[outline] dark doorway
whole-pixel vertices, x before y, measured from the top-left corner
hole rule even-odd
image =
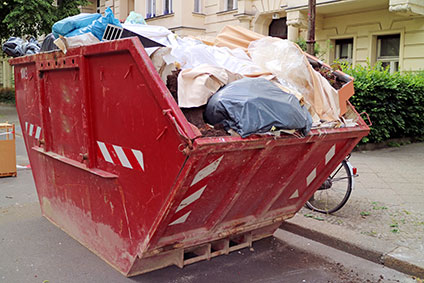
[[[273,19],[269,27],[269,35],[275,37],[277,37],[283,39],[287,39],[287,26],[286,22],[287,18],[285,17],[278,19]]]

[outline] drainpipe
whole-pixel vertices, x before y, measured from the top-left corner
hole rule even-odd
[[[308,25],[307,46],[307,53],[311,55],[314,55],[315,37],[315,20],[316,4],[316,0],[308,0]]]

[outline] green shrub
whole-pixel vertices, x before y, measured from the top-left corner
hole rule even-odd
[[[398,72],[391,75],[388,69],[384,69],[379,65],[373,67],[369,66],[356,66],[354,69],[346,65],[343,68],[344,72],[354,77],[355,94],[350,100],[358,112],[366,111],[369,115],[373,124],[368,138],[363,140],[363,143],[369,142],[374,143],[382,142],[388,139],[401,138],[417,138],[424,137],[424,72],[408,73],[402,74]]]
[[[15,92],[14,88],[0,88],[0,102],[9,103],[15,103]]]
[[[296,41],[295,43],[305,52],[307,51],[307,44],[306,40],[301,37],[299,37]],[[317,43],[315,43],[314,46],[314,56],[319,57],[325,54],[326,53],[322,51],[320,45]]]

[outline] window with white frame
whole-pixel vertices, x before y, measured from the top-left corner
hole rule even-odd
[[[194,0],[194,12],[197,13],[202,13],[202,0]]]
[[[345,39],[341,39],[335,40],[335,59],[341,61],[352,63],[353,51],[353,38],[349,38]]]
[[[238,1],[236,0],[225,0],[225,9],[226,11],[233,10],[238,8]]]
[[[171,14],[173,12],[172,9],[172,0],[163,0],[163,13],[164,15],[169,14]]]
[[[388,67],[391,73],[398,71],[399,67],[399,63],[400,41],[400,34],[393,34],[391,35],[387,35],[377,36],[377,61],[382,63],[382,67]]]
[[[155,17],[156,7],[156,0],[147,0],[146,3],[146,18],[148,18]]]

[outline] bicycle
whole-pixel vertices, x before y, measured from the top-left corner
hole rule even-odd
[[[354,177],[358,177],[356,168],[353,167],[349,161],[350,155],[348,155],[326,180],[310,199],[306,202],[306,206],[310,209],[321,213],[330,214],[340,210],[347,202],[354,186]]]

